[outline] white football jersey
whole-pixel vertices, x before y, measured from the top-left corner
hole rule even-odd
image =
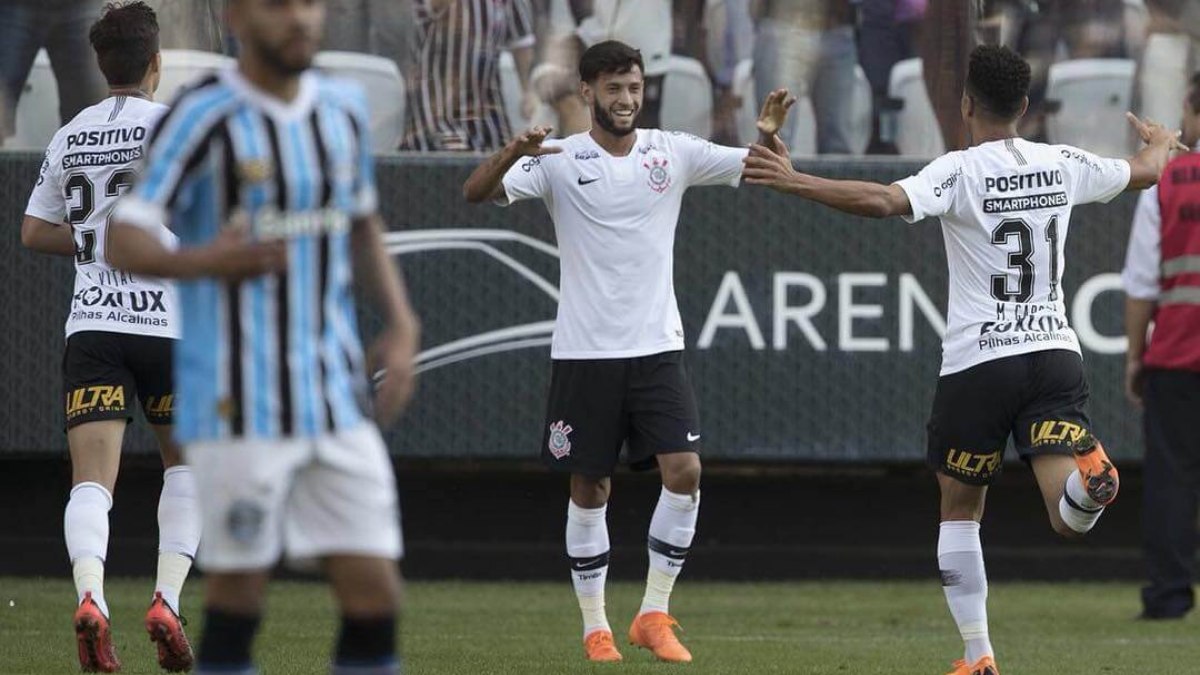
[[[942,375],[961,371],[986,361],[1034,351],[1064,349],[1080,352],[1077,336],[1068,324],[1061,284],[1064,268],[1064,248],[1072,208],[1079,204],[1109,201],[1129,186],[1130,170],[1127,160],[1103,158],[1071,146],[1034,143],[1019,139],[1004,139],[940,156],[917,174],[897,182],[907,194],[913,213],[904,219],[912,223],[927,217],[940,217],[950,271],[947,331],[943,341]]]
[[[508,171],[503,180],[507,203],[534,198],[543,199],[554,222],[560,254],[560,298],[551,351],[552,359],[601,359],[634,357],[684,349],[684,335],[673,286],[673,246],[683,195],[688,187],[698,185],[738,186],[747,150],[716,145],[686,133],[639,129],[633,150],[625,157],[612,157],[585,132],[545,144],[562,146],[562,153],[523,158]]]
[[[113,96],[85,109],[54,135],[46,152],[40,174],[25,211],[27,215],[71,227],[76,244],[74,297],[66,324],[66,336],[81,331],[99,331],[179,338],[174,286],[163,279],[135,276],[111,267],[106,258],[107,229],[112,208],[135,181],[147,138],[160,117],[168,110],[165,105],[130,96]],[[161,224],[152,230],[167,247],[174,249],[178,239]]]

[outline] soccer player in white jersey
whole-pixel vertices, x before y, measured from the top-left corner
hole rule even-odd
[[[360,87],[310,70],[327,12],[323,0],[231,0],[227,16],[240,48],[237,65],[201,80],[179,96],[151,135],[143,177],[117,208],[110,234],[111,260],[122,269],[177,278],[183,327],[174,367],[180,399],[174,433],[195,473],[206,535],[196,561],[205,574],[205,621],[197,657],[197,674],[253,674],[252,645],[262,616],[269,573],[281,556],[320,564],[329,578],[341,617],[331,671],[336,675],[386,675],[400,670],[396,644],[402,539],[393,467],[375,419],[390,422],[410,396],[418,327],[395,267],[383,246],[365,95]],[[359,336],[352,285],[356,276],[371,295],[385,325],[374,345],[372,371],[384,370],[371,410],[367,361]],[[178,251],[167,250],[152,232],[163,221],[181,238]]]
[[[141,2],[110,6],[90,30],[90,40],[109,84],[109,97],[84,110],[53,136],[22,222],[22,240],[27,247],[47,254],[74,256],[76,273],[73,298],[66,326],[67,345],[63,361],[67,432],[74,483],[64,516],[64,534],[80,602],[74,620],[81,666],[85,672],[114,672],[121,666],[112,643],[103,585],[109,530],[108,518],[126,425],[131,421],[136,399],[157,438],[165,470],[158,510],[159,556],[155,595],[145,621],[164,670],[189,670],[193,656],[178,616],[181,590],[201,535],[193,476],[170,437],[174,402],[171,355],[179,330],[175,291],[167,281],[120,271],[109,264],[107,253],[109,215],[119,196],[133,184],[148,133],[168,108],[152,101],[159,79],[158,26],[154,11]],[[176,238],[159,223],[151,233],[164,246],[173,246]]]
[[[683,194],[692,185],[739,185],[746,150],[716,145],[688,134],[635,127],[643,99],[643,58],[637,50],[614,40],[589,47],[579,61],[582,93],[594,113],[592,130],[559,140],[543,142],[550,130],[538,127],[519,137],[476,169],[464,185],[464,196],[473,203],[491,199],[501,204],[538,197],[544,201],[553,219],[561,256],[561,294],[551,350],[552,375],[541,456],[551,469],[571,474],[565,545],[582,615],[585,652],[592,661],[621,661],[604,609],[604,590],[609,554],[606,512],[612,474],[624,444],[633,469],[660,468],[663,487],[649,526],[649,569],[645,596],[629,631],[630,641],[665,661],[688,662],[693,657],[675,636],[668,601],[695,534],[700,496],[699,442],[702,436],[693,391],[683,362],[684,336],[673,287],[673,246]],[[781,90],[770,94],[758,123],[767,139],[780,128],[792,102]]]
[[[973,50],[960,110],[971,138],[970,147],[938,158],[915,175],[890,185],[825,179],[795,172],[780,143],[753,146],[746,162],[746,181],[807,198],[851,214],[873,217],[900,216],[912,224],[929,216],[940,218],[949,266],[948,328],[943,343],[943,361],[928,428],[928,462],[937,471],[941,494],[941,522],[937,553],[946,600],[965,644],[964,658],[956,662],[951,675],[999,675],[988,634],[986,607],[987,586],[979,530],[988,485],[999,473],[1007,440],[1013,436],[1019,456],[1033,467],[1053,530],[1069,538],[1087,533],[1117,494],[1118,474],[1092,433],[1085,409],[1088,396],[1078,340],[1067,321],[1061,282],[1064,265],[1063,247],[1073,206],[1108,201],[1125,190],[1147,188],[1157,181],[1179,134],[1129,116],[1148,146],[1131,159],[1106,159],[1070,146],[1033,143],[1017,137],[1017,123],[1028,105],[1029,65],[1007,47],[981,46]]]

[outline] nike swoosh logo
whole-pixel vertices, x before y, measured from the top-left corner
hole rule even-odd
[[[581,176],[580,176],[577,181],[580,186],[586,185],[600,180],[599,177],[586,180]]]
[[[673,550],[669,550],[668,555],[678,557],[686,556],[688,552],[687,550],[680,551],[671,549]]]
[[[688,442],[693,442],[701,438],[702,437],[698,434],[693,435],[693,434],[689,432],[686,436]]]

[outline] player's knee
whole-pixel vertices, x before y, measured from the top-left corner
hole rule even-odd
[[[607,478],[595,478],[578,475],[573,475],[571,479],[570,491],[571,495],[571,501],[581,508],[594,509],[604,506],[608,501],[611,488],[611,481]]]
[[[676,463],[662,469],[663,485],[670,491],[677,494],[693,494],[699,490],[700,481],[702,470],[699,460],[695,455],[690,455],[694,461]]]
[[[267,580],[267,573],[251,573],[211,574],[206,577],[206,605],[211,608],[239,615],[261,615],[264,606]]]

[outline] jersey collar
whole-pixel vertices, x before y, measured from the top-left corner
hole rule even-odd
[[[310,70],[301,74],[297,95],[292,101],[286,102],[259,89],[244,77],[235,65],[221,71],[219,75],[225,83],[241,95],[273,117],[281,121],[288,121],[296,119],[310,112],[316,99],[317,87],[314,74]]]

